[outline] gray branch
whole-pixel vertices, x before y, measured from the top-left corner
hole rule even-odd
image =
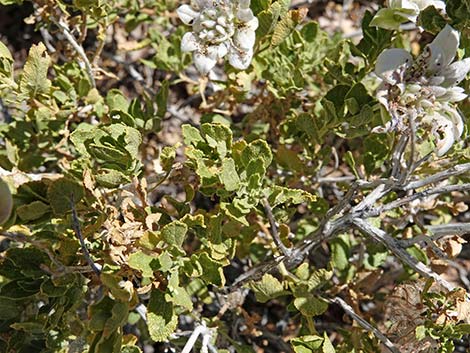
[[[95,81],[91,64],[83,48],[76,40],[69,30],[67,23],[66,23],[61,19],[58,21],[53,21],[59,28],[67,40],[72,46],[82,60],[85,66],[86,71],[90,82],[93,88],[96,88],[96,83]]]
[[[399,349],[392,343],[388,337],[387,337],[380,331],[369,323],[359,315],[355,312],[353,308],[345,302],[342,298],[337,297],[332,299],[327,299],[328,302],[337,304],[342,307],[342,309],[362,327],[366,330],[374,334],[383,344],[390,352],[396,353],[400,353]]]
[[[358,218],[352,220],[356,226],[364,233],[373,239],[385,245],[395,256],[422,276],[426,278],[432,278],[443,287],[450,291],[456,288],[453,285],[442,278],[424,264],[416,259],[411,255],[402,247],[400,245],[398,241],[379,228],[373,226],[365,220]]]

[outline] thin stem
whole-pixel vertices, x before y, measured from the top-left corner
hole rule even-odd
[[[79,219],[76,211],[74,198],[74,194],[72,192],[70,202],[71,202],[72,218],[72,227],[74,231],[80,242],[81,247],[84,255],[89,265],[98,276],[100,275],[100,270],[97,266],[92,259],[90,254],[85,244],[83,236],[81,232]]]
[[[85,66],[86,71],[90,82],[93,88],[96,88],[96,84],[93,73],[92,67],[88,58],[82,46],[78,44],[73,35],[71,34],[67,24],[61,19],[58,21],[53,21],[59,28],[69,43],[70,43],[82,60]]]
[[[265,211],[270,223],[271,230],[271,234],[277,247],[279,248],[282,254],[286,256],[290,256],[291,252],[283,243],[279,235],[278,230],[271,207],[267,199],[263,199],[263,204]]]
[[[342,309],[362,327],[366,330],[374,334],[383,344],[390,352],[395,353],[400,353],[400,350],[392,343],[388,337],[387,337],[380,331],[369,323],[354,311],[355,310],[342,299],[338,297],[331,299],[327,299],[330,303],[334,303],[342,307]]]

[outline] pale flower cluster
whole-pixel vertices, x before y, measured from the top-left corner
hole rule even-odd
[[[405,49],[387,49],[380,54],[377,60],[375,72],[382,82],[377,91],[377,98],[390,114],[391,120],[386,126],[374,129],[375,132],[384,132],[393,130],[404,131],[410,128],[410,120],[416,128],[432,133],[436,146],[436,153],[440,156],[444,155],[460,137],[463,131],[463,118],[454,104],[468,97],[462,88],[457,86],[466,76],[470,69],[470,58],[454,62],[460,39],[459,33],[448,24],[423,51],[416,61]]]
[[[253,47],[255,43],[255,31],[258,26],[258,21],[250,8],[250,0],[194,0],[189,4],[181,5],[177,10],[177,14],[184,23],[192,26],[192,31],[185,34],[182,39],[181,46],[182,51],[193,52],[193,58],[196,67],[201,74],[208,74],[220,59],[228,55],[230,65],[237,69],[244,70],[250,65],[253,55]]]
[[[387,0],[387,6],[393,9],[402,10],[399,14],[408,19],[408,20],[415,23],[420,12],[430,6],[434,6],[435,8],[445,12],[445,2],[440,0]]]

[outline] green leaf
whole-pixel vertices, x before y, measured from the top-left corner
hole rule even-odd
[[[227,152],[231,150],[232,142],[232,133],[230,129],[226,126],[222,124],[214,123],[207,123],[201,125],[201,131],[208,145],[216,150],[220,158],[225,158]]]
[[[363,37],[359,43],[356,47],[366,60],[368,61],[369,65],[373,64],[378,56],[384,49],[389,48],[391,43],[392,37],[394,32],[384,29],[373,26],[369,23],[372,21],[372,14],[368,11],[366,11],[363,18],[362,23]]]
[[[19,206],[16,211],[18,216],[24,221],[30,221],[38,219],[43,216],[51,210],[49,206],[41,201],[35,201],[30,204]]]
[[[427,330],[425,326],[424,325],[420,325],[415,328],[415,336],[418,341],[420,341],[424,339],[428,336],[427,334]]]
[[[126,175],[118,170],[112,169],[101,168],[95,176],[98,184],[104,187],[113,188],[130,181],[130,178]]]
[[[109,107],[110,112],[114,110],[118,111],[127,112],[129,107],[129,103],[128,100],[120,90],[116,89],[111,89],[108,93],[106,97],[106,103]]]
[[[192,259],[196,261],[200,267],[202,271],[201,277],[206,283],[211,284],[218,286],[225,286],[225,277],[223,271],[223,264],[210,258],[207,253],[200,253],[202,254],[192,256]]]
[[[10,217],[13,206],[13,200],[11,192],[9,187],[7,183],[5,182],[0,178],[0,225],[1,225],[7,221]]]
[[[457,325],[454,327],[454,332],[458,334],[466,335],[470,334],[470,324],[466,323],[462,323]]]
[[[204,139],[201,135],[199,131],[199,130],[192,126],[187,124],[183,124],[185,125],[182,125],[182,131],[184,143],[189,146],[190,145],[196,146],[200,143],[205,143]]]
[[[433,6],[427,6],[424,10],[420,12],[417,24],[421,27],[423,27],[425,31],[436,35],[444,28],[447,23],[446,19],[442,16],[440,11]]]
[[[428,264],[428,258],[425,252],[421,249],[416,246],[413,246],[408,248],[405,250],[419,261],[425,263],[423,264]]]
[[[271,41],[271,47],[275,47],[279,45],[287,38],[294,28],[297,23],[293,19],[290,12],[283,16],[279,22],[275,25]]]
[[[49,187],[47,192],[49,201],[51,206],[54,213],[58,215],[63,215],[71,210],[71,206],[72,194],[74,203],[76,204],[82,199],[84,195],[84,191],[83,186],[72,180],[64,177],[53,181]]]
[[[275,207],[281,204],[288,204],[286,205],[295,204],[300,204],[306,202],[308,203],[316,201],[316,197],[308,192],[300,189],[291,189],[284,187],[278,186],[274,186],[270,188],[270,194],[268,200],[271,206]]]
[[[400,25],[410,20],[401,13],[408,13],[412,15],[414,11],[401,8],[400,9],[390,8],[384,8],[379,10],[370,23],[370,26],[374,26],[384,28],[384,29],[395,30],[399,29]]]
[[[285,295],[289,294],[289,292],[285,290],[280,281],[276,278],[269,274],[265,274],[260,281],[251,283],[250,287],[255,294],[257,301],[261,303],[264,303],[272,299]]]
[[[465,25],[470,17],[470,2],[467,0],[453,0],[446,2],[446,12],[449,17],[456,22],[461,22]]]
[[[22,4],[24,0],[0,0],[0,4],[3,5],[16,5],[14,4],[20,5]]]
[[[178,271],[174,271],[171,275],[168,285],[169,292],[166,296],[167,299],[175,304],[184,308],[189,311],[193,310],[193,305],[191,297],[188,293],[185,288],[181,287],[179,284],[179,275]]]
[[[156,263],[156,257],[147,254],[141,251],[130,254],[128,261],[128,265],[132,268],[141,271],[143,276],[146,277],[152,278],[154,270],[151,264],[154,260]]]
[[[20,88],[21,92],[27,95],[31,98],[34,98],[40,95],[48,95],[51,86],[51,82],[47,77],[48,70],[51,60],[46,51],[46,47],[41,42],[37,45],[32,45],[20,80]]]
[[[309,335],[307,336],[303,336],[291,339],[291,343],[293,347],[295,353],[318,353],[322,347],[324,340],[322,337],[314,335]]]
[[[13,299],[5,298],[0,298],[0,320],[10,320],[18,316],[22,313],[22,309]]]
[[[334,347],[329,339],[329,338],[326,332],[324,332],[324,341],[322,347],[322,352],[325,353],[334,353],[336,352]]]
[[[166,81],[163,81],[161,86],[156,95],[156,101],[158,109],[157,108],[157,113],[156,115],[161,118],[165,116],[167,109],[167,103],[169,91],[169,81],[164,80]]]
[[[9,50],[6,45],[2,42],[0,40],[0,73],[6,74],[5,75],[9,78],[13,78],[13,68],[12,64],[14,61],[12,56]]]
[[[331,250],[331,259],[333,267],[339,270],[344,270],[350,266],[349,261],[349,252],[350,248],[348,243],[345,238],[337,237],[339,238],[334,239],[330,242]]]
[[[258,139],[248,144],[242,152],[241,157],[242,163],[247,167],[251,161],[261,158],[264,168],[267,168],[271,164],[273,156],[272,155],[271,149],[267,143],[263,140]]]
[[[308,293],[304,296],[295,298],[294,301],[294,306],[305,316],[311,317],[312,316],[317,316],[322,314],[326,311],[328,307],[328,303],[322,300],[310,293]]]
[[[240,188],[240,179],[236,170],[234,160],[231,158],[225,158],[222,162],[222,167],[221,172],[219,176],[221,183],[225,185],[225,190],[230,191],[234,191]]]
[[[150,336],[155,342],[161,342],[166,341],[171,334],[175,331],[178,322],[178,318],[174,311],[173,303],[167,301],[165,297],[165,293],[155,288],[151,293],[150,301],[147,307],[147,324]]]
[[[176,220],[164,226],[161,231],[161,235],[164,241],[170,245],[178,247],[182,247],[188,228],[186,224],[182,222]]]

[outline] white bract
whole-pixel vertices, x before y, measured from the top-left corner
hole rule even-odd
[[[376,63],[375,72],[382,82],[377,91],[377,97],[379,101],[387,110],[391,116],[391,121],[384,127],[375,128],[374,132],[385,132],[393,130],[404,131],[409,128],[410,119],[416,127],[432,134],[436,145],[436,152],[440,157],[449,150],[455,141],[459,140],[463,130],[463,119],[454,104],[468,97],[462,88],[457,86],[466,76],[470,69],[470,58],[454,62],[459,44],[459,33],[451,27],[447,25],[423,51],[416,61],[405,49],[386,49],[379,56]]]
[[[445,1],[435,0],[388,0],[386,5],[390,8],[400,10],[399,14],[408,19],[409,21],[416,22],[418,16],[421,11],[430,6],[434,6],[437,10],[438,9],[445,11]]]
[[[193,0],[190,5],[181,5],[177,10],[177,14],[184,23],[192,26],[192,31],[185,34],[182,39],[181,46],[182,51],[193,52],[193,57],[196,67],[201,74],[207,74],[216,64],[218,60],[228,55],[229,63],[234,67],[241,70],[246,69],[250,64],[252,59],[255,40],[255,31],[258,26],[258,21],[250,8],[250,0]]]

